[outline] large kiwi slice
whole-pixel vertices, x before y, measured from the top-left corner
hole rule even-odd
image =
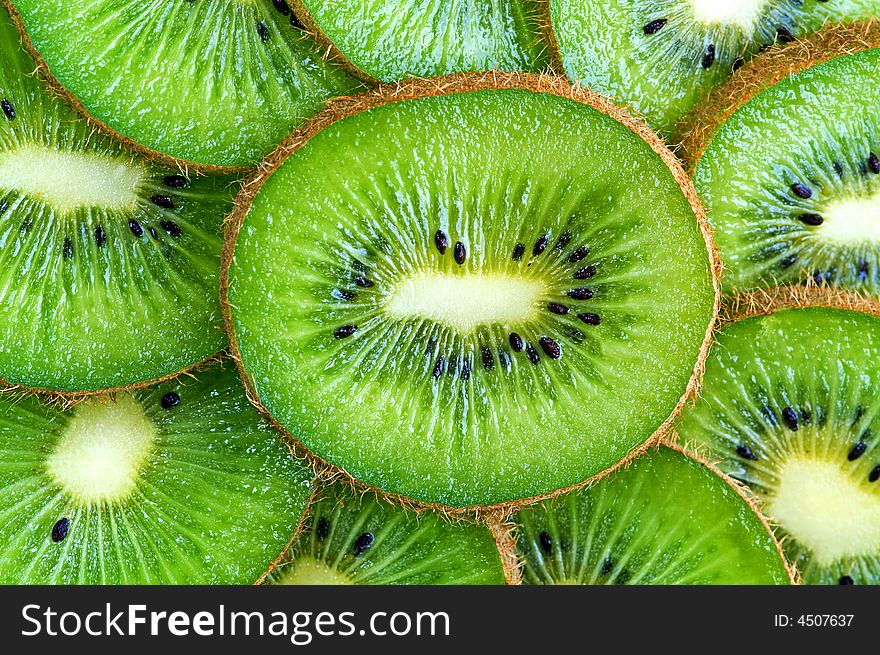
[[[677,122],[715,86],[725,81],[737,67],[768,45],[791,40],[819,29],[830,20],[880,14],[880,2],[876,0],[743,0],[735,1],[703,0],[550,0],[550,17],[557,39],[561,63],[572,80],[614,97],[642,113],[654,128],[665,134],[673,133]]]
[[[272,416],[316,455],[375,488],[424,501],[456,507],[495,504],[549,493],[580,482],[612,466],[661,430],[694,383],[714,307],[713,260],[689,183],[674,158],[655,138],[648,144],[632,130],[645,129],[598,96],[544,76],[455,76],[391,87],[332,107],[282,148],[247,186],[231,223],[227,249],[227,306],[237,354],[251,391]]]
[[[783,309],[767,315],[754,316],[726,326],[718,335],[718,344],[707,361],[703,394],[696,406],[686,411],[678,428],[681,438],[693,447],[705,447],[725,472],[747,484],[762,501],[764,512],[775,522],[790,560],[798,567],[806,583],[880,583],[880,445],[876,435],[880,434],[880,318],[842,309],[811,307]],[[754,311],[774,311],[772,305]]]
[[[361,73],[390,83],[408,76],[425,76],[494,70],[539,72],[548,66],[547,46],[542,31],[538,8],[540,0],[467,0],[451,2],[447,0],[364,0],[356,2],[327,2],[323,0],[292,0],[305,25],[330,42],[338,54]]]
[[[505,575],[501,558],[492,534],[487,527],[468,523],[452,523],[431,512],[420,513],[393,505],[370,494],[362,495],[353,493],[343,485],[333,485],[320,500],[311,506],[309,520],[284,557],[267,577],[268,583],[294,585],[366,585],[505,584]]]
[[[90,400],[66,410],[42,404],[37,398],[0,398],[0,572],[1,583],[150,584],[154,583],[251,584],[278,558],[294,532],[311,493],[308,469],[292,456],[275,431],[266,427],[248,401],[232,366],[201,372],[198,381],[172,382],[102,400]]]
[[[630,584],[634,585],[709,584],[787,584],[790,580],[789,571],[765,521],[729,483],[698,461],[665,447],[636,459],[629,468],[617,472],[593,486],[520,511],[512,520],[518,534],[517,545],[523,584]]]
[[[20,45],[18,36],[6,13],[0,8],[0,281],[0,377],[9,383],[71,391],[96,390],[142,382],[176,373],[213,355],[226,346],[217,293],[223,217],[231,210],[234,192],[228,179],[190,177],[130,153],[106,137],[97,134],[58,99],[49,95],[34,75],[35,65]]]
[[[349,92],[358,84],[337,65],[325,60],[318,44],[303,32],[285,0],[149,0],[69,0],[59,3],[43,0],[3,0],[14,7],[35,48],[57,82],[81,104],[80,109],[109,128],[146,147],[203,168],[251,166],[270,151],[302,120],[318,111],[329,97]]]
[[[695,184],[705,203],[726,268],[725,290],[734,291],[785,283],[825,285],[876,295],[880,294],[880,114],[880,50],[873,49],[837,58],[792,75],[754,96],[730,115],[711,140],[696,165]]]

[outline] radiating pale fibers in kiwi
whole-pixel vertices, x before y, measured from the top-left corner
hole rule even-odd
[[[769,531],[745,500],[715,473],[680,453],[664,448],[647,453],[630,466],[588,488],[521,511],[511,519],[518,531],[517,552],[521,559],[524,584],[603,584],[670,585],[726,584],[733,585],[788,584],[787,568]]]
[[[37,399],[0,398],[0,525],[0,584],[250,584],[256,581],[282,552],[294,531],[311,493],[310,471],[292,456],[276,432],[266,427],[247,399],[234,368],[227,364],[225,370],[216,367],[180,382],[166,383],[113,400],[91,401],[67,410],[46,406]]]
[[[705,202],[727,272],[724,282],[728,292],[776,284],[812,282],[875,295],[880,294],[880,111],[880,50],[869,50],[831,60],[790,77],[754,97],[730,116],[709,144],[696,166],[695,185]]]
[[[744,482],[763,502],[765,511],[777,526],[789,559],[796,564],[807,584],[877,584],[880,580],[880,454],[876,436],[880,431],[880,319],[852,311],[821,308],[788,309],[729,325],[718,334],[718,343],[707,362],[703,393],[694,408],[686,410],[678,427],[683,440],[708,449],[726,472]]]
[[[229,272],[229,303],[244,366],[267,410],[311,450],[372,486],[419,499],[457,506],[495,503],[547,493],[581,481],[611,466],[644,441],[669,417],[686,389],[712,315],[713,292],[708,253],[693,210],[664,162],[629,129],[586,105],[553,95],[521,90],[485,90],[388,104],[344,119],[324,129],[271,174],[244,218]],[[502,280],[516,312],[531,306],[519,319],[494,306],[476,308],[436,295],[448,287],[417,284],[425,275],[453,279],[468,299],[478,298],[485,280]],[[388,299],[409,283],[414,307],[436,307],[417,316],[387,312]]]
[[[571,80],[610,96],[640,112],[655,129],[666,135],[673,134],[677,122],[703,99],[712,88],[728,79],[734,70],[764,47],[777,42],[785,42],[818,30],[830,20],[880,16],[880,1],[876,0],[802,0],[550,0],[552,21],[565,69]]]
[[[350,93],[358,84],[331,62],[326,61],[319,46],[300,30],[285,2],[225,0],[147,0],[70,0],[62,5],[44,0],[16,0],[13,4],[20,13],[31,38],[53,75],[84,104],[89,113],[124,135],[152,149],[187,161],[220,166],[250,166],[273,149],[288,133],[332,97]]]
[[[548,66],[547,47],[542,37],[537,0],[374,0],[360,0],[356,2],[327,2],[323,0],[300,0],[315,23],[350,63],[362,71],[383,81],[392,82],[411,76],[430,76],[461,72],[500,71],[540,71]]]

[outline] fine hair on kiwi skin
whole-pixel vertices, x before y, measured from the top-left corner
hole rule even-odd
[[[793,42],[774,45],[751,59],[725,83],[711,90],[707,98],[680,121],[677,131],[681,136],[679,154],[689,172],[693,173],[698,161],[718,130],[732,114],[760,92],[790,76],[835,58],[868,49],[880,47],[880,18],[856,23],[832,23],[815,33]]]
[[[237,364],[249,397],[271,424],[282,432],[311,464],[320,482],[345,478],[356,490],[374,491],[396,503],[415,508],[430,508],[444,515],[470,514],[478,517],[491,514],[509,514],[516,508],[590,484],[604,477],[658,443],[668,433],[676,417],[687,402],[696,397],[720,309],[720,282],[721,266],[708,222],[692,184],[675,156],[644,122],[634,117],[608,99],[587,89],[574,87],[564,78],[549,74],[491,73],[456,74],[378,86],[375,90],[332,101],[327,108],[291,134],[258,168],[243,184],[242,191],[236,199],[234,209],[227,219],[221,266],[221,304],[230,344],[230,356]],[[618,463],[579,483],[542,495],[494,505],[455,507],[422,501],[370,487],[339,467],[320,458],[309,451],[282,425],[271,416],[257,394],[255,386],[242,364],[229,299],[229,270],[234,257],[236,240],[252,201],[266,180],[284,161],[324,128],[351,115],[390,103],[416,98],[494,89],[519,89],[556,95],[588,105],[621,123],[648,143],[652,149],[668,166],[694,212],[708,253],[714,300],[713,316],[708,327],[690,380],[674,411],[656,431]]]

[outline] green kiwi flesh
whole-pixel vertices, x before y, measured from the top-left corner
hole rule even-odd
[[[682,441],[696,448],[705,448],[721,469],[748,485],[762,503],[764,513],[773,521],[790,561],[797,566],[806,584],[877,584],[880,580],[880,455],[876,434],[880,434],[880,319],[848,310],[812,307],[787,309],[729,324],[718,335],[718,343],[707,361],[703,394],[695,406],[684,413],[678,428]]]
[[[701,585],[710,584],[749,585],[788,584],[788,570],[766,525],[744,499],[716,473],[679,452],[664,447],[636,459],[631,466],[581,491],[575,491],[520,511],[512,520],[518,532],[517,553],[521,561],[523,584],[559,584]]]
[[[695,212],[668,163],[628,127],[586,103],[524,88],[491,88],[424,97],[414,88],[393,90],[395,100],[335,118],[289,155],[243,204],[226,279],[228,308],[241,366],[262,406],[311,452],[372,487],[425,502],[460,507],[496,504],[546,494],[580,482],[618,463],[662,427],[688,390],[714,312],[713,267]],[[473,88],[471,78],[460,78],[460,88]],[[511,85],[532,83],[514,75]]]
[[[738,67],[764,48],[777,42],[786,42],[818,30],[829,21],[880,15],[880,2],[876,0],[744,0],[733,2],[712,0],[550,0],[550,12],[563,66],[571,80],[613,97],[644,115],[652,127],[665,135],[674,135],[677,122],[704,98],[711,89],[727,80]]]
[[[876,296],[880,293],[880,117],[880,50],[873,49],[833,59],[786,78],[755,96],[733,113],[714,136],[696,165],[695,184],[705,203],[726,268],[725,291],[732,292],[786,283],[825,285]]]
[[[0,377],[10,384],[66,391],[87,391],[134,384],[173,374],[210,357],[226,345],[217,295],[223,220],[231,208],[234,192],[228,179],[188,177],[123,150],[118,144],[98,134],[57,98],[47,93],[34,73],[36,66],[21,46],[16,31],[4,10],[0,8],[0,215]]]
[[[8,396],[0,397],[0,526],[0,584],[253,584],[284,550],[311,495],[309,469],[294,459],[275,431],[266,427],[248,400],[232,365],[199,373],[199,380],[168,382],[108,399],[87,401],[67,410],[42,404],[35,396],[19,400]]]
[[[338,66],[325,60],[319,46],[304,32],[284,0],[200,0],[196,2],[175,0],[67,0],[63,4],[34,0],[13,0],[32,42],[54,77],[80,101],[90,115],[116,131],[152,150],[203,166],[244,167],[255,164],[305,118],[319,110],[328,98],[348,93],[359,85]]]
[[[505,579],[501,558],[493,537],[488,527],[467,523],[452,523],[431,512],[419,514],[376,498],[373,494],[357,495],[339,484],[326,490],[326,495],[311,506],[308,522],[280,563],[265,580],[271,584],[300,585],[436,585],[444,584],[471,585],[485,584],[502,585]]]
[[[386,82],[393,82],[409,76],[425,77],[462,72],[477,72],[490,70],[539,72],[548,66],[547,47],[541,35],[537,0],[500,0],[492,2],[481,0],[403,0],[391,3],[384,0],[367,0],[356,2],[326,2],[322,0],[298,0],[308,13],[306,22],[313,22],[347,60],[353,66],[370,76]]]

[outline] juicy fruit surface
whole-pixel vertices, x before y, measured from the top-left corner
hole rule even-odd
[[[78,119],[71,110],[46,93],[33,73],[35,66],[19,44],[18,37],[4,10],[0,12],[0,225],[0,377],[11,383],[65,390],[93,390],[145,381],[177,372],[210,356],[226,346],[217,296],[223,217],[231,209],[233,192],[227,179],[186,179],[177,171],[161,168],[129,154]]]
[[[323,0],[302,0],[311,17],[329,39],[351,63],[365,73],[386,82],[396,81],[409,76],[429,76],[460,72],[476,72],[489,70],[538,72],[547,67],[546,47],[541,38],[535,0],[404,0],[390,3],[385,0],[328,3]]]
[[[327,495],[311,507],[309,523],[294,543],[279,567],[270,574],[268,581],[273,584],[305,585],[310,584],[350,584],[367,585],[504,584],[505,578],[499,554],[492,535],[486,527],[464,523],[452,524],[435,514],[420,515],[369,496],[356,496],[335,486]]]
[[[797,565],[806,584],[849,582],[873,584],[880,582],[880,454],[875,435],[880,433],[880,320],[846,310],[806,308],[779,311],[771,315],[747,319],[724,328],[707,363],[702,399],[682,417],[679,431],[684,442],[708,446],[712,458],[730,475],[746,483],[763,502],[763,510],[776,525],[790,560]]]
[[[548,493],[583,480],[607,468],[643,442],[671,415],[688,384],[713,312],[713,286],[707,250],[692,209],[668,168],[649,146],[621,124],[585,105],[553,95],[521,90],[486,90],[395,102],[350,116],[323,129],[276,170],[256,196],[240,230],[229,272],[229,303],[243,366],[266,409],[312,451],[362,481],[388,492],[452,506],[485,505]]]
[[[696,167],[695,184],[705,203],[727,271],[725,282],[727,292],[779,283],[810,283],[829,285],[875,295],[880,294],[880,112],[876,109],[880,100],[880,50],[870,50],[829,61],[797,74],[758,94],[729,118],[711,141]]]
[[[770,534],[753,510],[728,484],[700,464],[675,451],[665,448],[652,452],[594,486],[524,510],[512,518],[521,533],[516,546],[521,559],[524,584],[631,584],[635,585],[710,584],[788,584],[788,573]]]
[[[735,2],[711,0],[551,0],[551,15],[565,69],[571,80],[613,97],[644,115],[653,128],[664,134],[672,133],[677,122],[713,88],[727,79],[737,67],[767,45],[786,41],[816,31],[830,20],[880,15],[880,2],[876,0],[838,0],[831,2],[816,0],[744,0]]]
[[[41,0],[17,0],[13,3],[22,17],[30,37],[54,76],[85,105],[90,114],[129,138],[155,150],[187,161],[220,166],[246,166],[254,164],[305,118],[319,110],[327,99],[350,92],[357,85],[344,72],[324,61],[319,47],[301,32],[286,3],[263,0],[200,0],[196,2],[169,0],[70,0],[62,5]]]
[[[276,433],[262,425],[258,413],[250,406],[232,366],[212,369],[182,383],[166,383],[112,400],[86,402],[66,411],[45,406],[36,399],[0,399],[0,494],[4,500],[0,513],[0,581],[5,584],[244,584],[254,583],[284,549],[310,496],[311,486],[307,469],[293,458]]]

